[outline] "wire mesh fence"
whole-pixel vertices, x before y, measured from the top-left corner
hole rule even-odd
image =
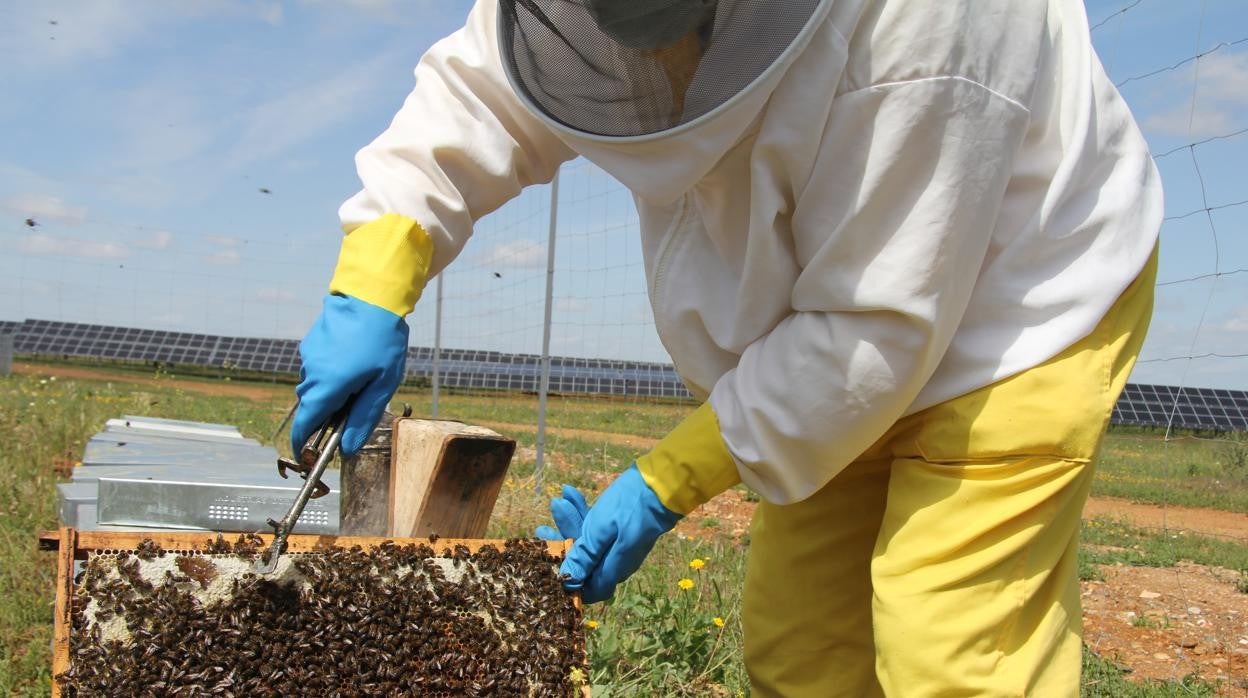
[[[429,284],[410,319],[409,381],[400,396],[419,412],[505,429],[520,441],[516,469],[534,472],[537,487],[557,481],[581,461],[619,470],[674,426],[693,406],[653,328],[635,210],[630,192],[594,165],[578,159],[562,167],[556,184],[533,187],[480,222],[457,261]],[[1190,415],[1228,418],[1246,413],[1241,392],[1248,389],[1248,176],[1248,26],[1240,0],[1087,0],[1089,24],[1103,66],[1138,118],[1162,176],[1167,199],[1154,318],[1128,393],[1137,401],[1118,420],[1144,429],[1160,423],[1163,430],[1138,434],[1142,444],[1160,442],[1167,472],[1194,480],[1206,477],[1209,490],[1248,487],[1248,473],[1227,468],[1216,478],[1188,471],[1186,444],[1212,438],[1225,465],[1244,452],[1234,424],[1188,434]],[[128,329],[91,336],[88,356],[113,348],[121,360],[193,363],[290,375],[297,368],[296,341],[312,322],[331,271],[339,237],[330,224],[314,235],[238,219],[228,234],[208,229],[172,230],[158,220],[101,216],[44,197],[0,202],[20,214],[9,253],[0,257],[0,318],[19,323],[27,318]],[[247,194],[280,204],[283,190],[249,186]],[[19,326],[0,324],[0,374],[4,373],[4,339]],[[1162,512],[1178,507],[1171,490],[1159,489]],[[78,339],[71,328],[53,356]]]
[[[544,443],[545,429],[573,428],[580,395],[611,399],[612,404],[668,405],[674,414],[687,407],[688,396],[653,328],[634,207],[628,190],[584,159],[563,166],[556,194],[550,185],[533,187],[481,222],[457,261],[429,285],[413,316],[408,369],[416,403],[433,415],[466,417],[534,429],[534,447]],[[1248,30],[1231,0],[1179,4],[1142,0],[1088,0],[1089,23],[1103,65],[1141,122],[1164,180],[1167,204],[1155,317],[1132,383],[1165,387],[1169,424],[1185,427],[1211,409],[1212,425],[1243,411],[1235,396],[1198,396],[1191,389],[1247,389],[1245,339],[1248,334],[1248,239],[1242,234],[1248,206],[1242,163],[1248,161],[1248,132],[1243,85],[1248,73]],[[115,357],[290,373],[298,367],[294,343],[317,312],[338,240],[332,232],[306,236],[240,226],[229,234],[172,232],[158,223],[98,215],[48,196],[24,195],[5,199],[6,208],[26,212],[13,253],[0,260],[0,315],[11,321],[34,318],[127,328],[95,337]],[[497,396],[488,414],[463,413],[454,396],[484,393]],[[657,438],[671,422],[670,415],[642,428]],[[284,191],[261,187],[253,195],[278,202]],[[1120,414],[1157,412],[1152,405]]]
[[[1244,79],[1248,79],[1248,29],[1232,2],[1161,3],[1151,0],[1088,2],[1095,44],[1108,73],[1134,111],[1148,139],[1166,191],[1166,213],[1161,235],[1161,260],[1152,326],[1132,381],[1166,385],[1165,428],[1161,434],[1139,434],[1138,465],[1105,463],[1105,474],[1123,479],[1167,476],[1199,486],[1206,494],[1189,496],[1197,487],[1158,487],[1150,499],[1157,504],[1146,524],[1136,523],[1151,538],[1118,538],[1113,542],[1163,557],[1182,547],[1193,508],[1214,500],[1217,491],[1230,492],[1248,485],[1241,468],[1244,450],[1242,431],[1200,435],[1176,432],[1177,414],[1193,386],[1242,387],[1246,373],[1245,332],[1248,328],[1248,238],[1244,235],[1248,198],[1242,164],[1248,161],[1248,123],[1245,119]],[[1120,641],[1122,633],[1085,615],[1085,639],[1092,650],[1138,667],[1156,666],[1174,676],[1189,674],[1216,679],[1227,677],[1227,662],[1237,662],[1236,634],[1221,639],[1211,629],[1218,624],[1218,609],[1210,609],[1211,585],[1205,574],[1179,565],[1160,569],[1146,582],[1133,608],[1112,617],[1112,624],[1132,626],[1130,631],[1168,638],[1165,642],[1136,642],[1138,650]],[[1233,546],[1244,542],[1240,532],[1204,532]],[[1159,464],[1144,467],[1150,449],[1159,448]],[[1094,541],[1105,528],[1103,524],[1084,537]],[[1193,458],[1193,448],[1206,449],[1207,457]],[[1224,578],[1233,581],[1237,572],[1231,569]],[[1226,653],[1218,660],[1204,655]],[[1248,643],[1242,630],[1237,642]]]

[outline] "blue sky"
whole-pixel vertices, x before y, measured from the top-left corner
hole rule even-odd
[[[428,45],[461,24],[470,4],[462,0],[141,1],[51,0],[0,6],[0,41],[7,49],[0,76],[7,98],[0,106],[0,234],[0,319],[43,318],[239,335],[299,337],[317,312],[339,245],[336,207],[358,187],[351,156],[385,126],[411,86],[411,69]],[[1183,145],[1248,129],[1248,20],[1248,5],[1239,0],[1088,0],[1097,49],[1147,134],[1165,181],[1168,219],[1163,230],[1162,282],[1224,272],[1222,276],[1159,286],[1153,327],[1134,381],[1248,389],[1248,358],[1173,359],[1191,354],[1248,353],[1248,271],[1248,244],[1248,176],[1248,132],[1187,149]],[[565,168],[561,181],[553,344],[556,354],[666,360],[651,327],[633,213],[627,192],[592,167],[580,161]],[[549,190],[538,186],[481,223],[472,241],[444,278],[444,346],[531,352],[540,351]],[[435,286],[431,284],[411,321],[414,345],[432,343]]]

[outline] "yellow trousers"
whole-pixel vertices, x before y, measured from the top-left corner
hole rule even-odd
[[[1116,400],[1137,357],[1151,314],[1157,253],[1091,334],[1041,366],[900,420],[884,437],[810,499],[789,506],[760,505],[753,521],[743,609],[746,663],[755,696],[1028,696],[1078,696],[1081,661],[1081,610],[1076,558],[1081,511],[1091,485],[1094,458]]]

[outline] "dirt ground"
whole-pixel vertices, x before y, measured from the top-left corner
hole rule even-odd
[[[1104,580],[1082,583],[1085,641],[1099,655],[1130,671],[1131,678],[1179,680],[1191,674],[1222,683],[1223,695],[1248,698],[1248,595],[1237,590],[1238,572],[1186,563],[1170,568],[1103,566]],[[1214,510],[1142,504],[1113,498],[1092,498],[1084,509],[1084,518],[1109,518],[1138,527],[1195,533],[1248,542],[1248,515]],[[290,387],[227,383],[222,381],[156,378],[69,366],[46,367],[15,363],[14,370],[19,373],[54,374],[62,378],[109,380],[172,387],[208,394],[266,400],[290,394]],[[746,534],[756,504],[734,489],[713,499],[678,525],[678,536],[740,540]],[[639,436],[585,430],[549,428],[553,435],[607,442],[643,451],[657,441]],[[500,431],[532,431],[532,425],[501,423],[480,423]],[[604,477],[598,486],[605,486],[610,477]]]
[[[1248,514],[1209,509],[1191,508],[1138,503],[1116,498],[1098,497],[1089,500],[1083,511],[1084,519],[1105,518],[1125,521],[1138,528],[1161,529],[1177,531],[1187,531],[1213,537],[1240,540],[1248,544]]]
[[[1206,680],[1223,682],[1223,696],[1248,696],[1248,594],[1237,591],[1238,572],[1186,563],[1170,568],[1101,566],[1106,580],[1083,582],[1082,591],[1085,642],[1100,656],[1131,670],[1131,678],[1178,679],[1193,673]]]

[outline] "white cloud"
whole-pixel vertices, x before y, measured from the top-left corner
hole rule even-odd
[[[16,247],[18,251],[30,255],[113,259],[128,257],[130,252],[126,246],[120,243],[109,241],[97,241],[69,238],[63,238],[42,234],[31,234],[19,238]]]
[[[1179,104],[1168,109],[1148,116],[1143,123],[1145,130],[1155,134],[1178,137],[1190,137],[1196,139],[1219,135],[1236,130],[1235,119],[1230,110],[1216,105],[1203,108],[1198,107],[1194,113],[1188,104]]]
[[[591,304],[583,299],[563,297],[555,299],[553,306],[554,311],[562,313],[583,313],[591,310]]]
[[[185,76],[149,75],[142,84],[114,90],[108,97],[107,120],[115,130],[118,141],[116,151],[124,164],[138,172],[157,172],[166,165],[177,164],[210,153],[225,129],[220,114],[229,107],[216,101],[211,87],[206,91],[202,82],[186,85]]]
[[[150,320],[159,327],[168,328],[179,326],[184,326],[185,318],[180,312],[172,311],[151,317]]]
[[[1201,59],[1198,68],[1194,109],[1192,103],[1192,85],[1193,73],[1189,72],[1172,78],[1175,85],[1181,87],[1173,92],[1184,97],[1181,101],[1148,116],[1143,121],[1144,128],[1152,133],[1169,136],[1184,137],[1190,136],[1200,138],[1224,134],[1245,126],[1245,110],[1248,106],[1248,52],[1234,53],[1219,52],[1210,54]]]
[[[118,3],[105,0],[78,0],[74,3],[53,8],[44,3],[16,3],[6,10],[7,20],[0,24],[0,43],[6,46],[8,71],[21,72],[68,65],[83,59],[100,58],[111,54],[114,50],[146,32],[150,20],[129,3]]]
[[[436,8],[436,4],[427,0],[417,3],[412,0],[303,0],[303,4],[318,8],[355,13],[365,13],[385,18],[399,18],[405,13],[426,12]]]
[[[239,248],[242,240],[236,236],[218,235],[209,235],[204,237],[206,241],[219,248],[203,257],[204,262],[211,265],[228,266],[240,263],[242,256]]]
[[[552,346],[552,354],[556,355],[573,353],[576,349],[584,344],[584,338],[582,334],[571,332],[560,332],[556,331],[552,336],[551,342]]]
[[[508,268],[542,268],[545,264],[547,255],[545,246],[530,240],[523,239],[497,244],[478,257],[478,264],[491,269]]]
[[[1201,59],[1198,77],[1201,91],[1211,91],[1216,99],[1232,101],[1241,104],[1248,104],[1248,52],[1231,53],[1219,52],[1207,56]]]
[[[12,162],[0,161],[0,180],[6,183],[7,188],[14,190],[39,191],[57,191],[64,188],[61,183],[26,167]]]
[[[258,3],[255,9],[258,17],[264,22],[273,26],[280,26],[284,20],[284,7],[278,2],[271,2],[267,3]]]
[[[46,222],[55,222],[74,225],[83,223],[86,219],[87,210],[83,207],[73,206],[68,204],[58,197],[44,194],[32,194],[28,193],[11,197],[0,203],[0,207],[20,216],[32,218],[41,223]]]
[[[278,288],[266,287],[257,290],[255,296],[257,300],[270,303],[290,303],[298,300],[298,296],[294,292],[284,289]]]
[[[229,247],[207,255],[203,257],[204,262],[211,265],[224,266],[237,265],[241,260],[241,255],[237,248]]]
[[[173,236],[171,232],[167,231],[155,231],[148,237],[135,243],[139,248],[154,250],[163,250],[168,248],[172,242]]]
[[[241,134],[224,158],[229,167],[237,168],[254,162],[271,158],[351,118],[359,104],[368,101],[368,97],[388,82],[389,73],[384,69],[399,52],[391,50],[348,66],[326,79],[303,85],[242,112]]]
[[[1217,329],[1224,332],[1233,333],[1244,333],[1248,332],[1248,305],[1239,308],[1232,313],[1230,317],[1219,325]]]
[[[0,23],[0,44],[6,47],[6,61],[0,64],[0,73],[26,74],[52,69],[68,68],[83,61],[104,59],[150,35],[169,30],[171,26],[212,16],[240,17],[274,24],[281,23],[281,5],[272,2],[255,3],[238,0],[180,0],[176,2],[118,2],[114,0],[74,0],[68,3],[7,3],[4,9],[5,21]]]

